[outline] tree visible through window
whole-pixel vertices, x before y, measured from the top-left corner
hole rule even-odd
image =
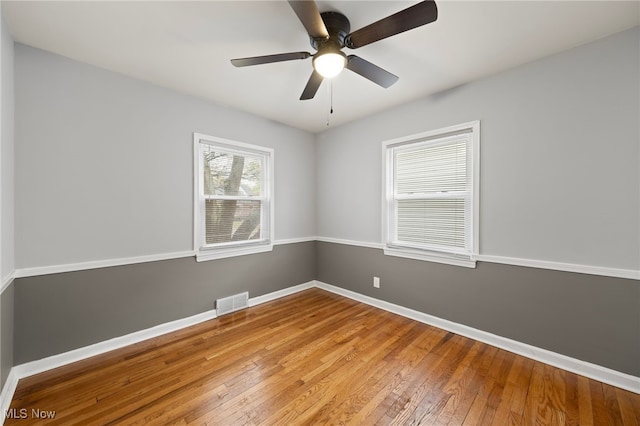
[[[270,178],[269,174],[271,154],[268,150],[263,152],[258,147],[247,149],[248,145],[227,141],[220,143],[200,137],[197,143],[199,176],[197,176],[199,205],[195,208],[201,213],[196,219],[199,223],[200,235],[195,235],[200,241],[198,249],[209,249],[222,248],[241,244],[269,242],[270,198]]]
[[[204,154],[204,179],[206,244],[210,244],[255,239],[259,237],[261,204],[260,200],[245,199],[248,197],[260,196],[260,180],[262,167],[259,159],[215,151],[210,145]]]

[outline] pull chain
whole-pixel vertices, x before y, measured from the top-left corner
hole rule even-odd
[[[328,116],[327,117],[327,121],[326,125],[327,127],[330,126],[330,118],[333,113],[333,79],[331,79],[330,82],[330,111]]]
[[[333,114],[333,79],[331,80],[330,89],[330,114]]]

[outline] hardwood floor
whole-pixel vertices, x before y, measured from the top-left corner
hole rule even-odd
[[[145,425],[149,424],[242,425],[350,424],[377,425],[637,425],[640,418],[640,396],[521,356],[359,303],[318,289],[313,289],[216,319],[183,330],[21,380],[11,405],[13,418],[6,419],[6,425],[48,424],[77,425]],[[55,411],[54,419],[37,419],[39,412],[43,417]]]

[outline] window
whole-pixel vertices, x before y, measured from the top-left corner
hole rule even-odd
[[[383,233],[385,254],[470,267],[475,267],[475,257],[478,253],[479,133],[479,121],[446,128],[385,142],[383,146],[383,157],[385,173],[383,219]]]
[[[214,259],[261,252],[272,250],[273,211],[272,194],[273,178],[272,174],[273,150],[243,143],[231,141],[194,133],[195,204],[194,209],[194,248],[198,261]]]

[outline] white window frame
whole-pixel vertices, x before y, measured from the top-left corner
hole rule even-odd
[[[272,251],[273,247],[274,217],[273,189],[274,183],[274,149],[211,136],[199,133],[193,133],[194,147],[194,233],[193,238],[195,255],[198,262],[231,257]],[[205,197],[203,193],[204,184],[203,171],[203,145],[213,146],[225,152],[261,157],[263,161],[262,187],[264,191],[260,199],[262,203],[260,229],[260,239],[224,243],[210,244],[205,243]]]
[[[382,236],[385,255],[390,255],[419,260],[442,263],[472,268],[476,267],[476,259],[479,253],[479,199],[480,167],[480,120],[469,122],[386,141],[382,145],[382,175],[383,179],[382,188]],[[466,239],[464,251],[449,249],[444,249],[432,246],[395,242],[395,205],[396,199],[394,180],[394,152],[399,149],[407,148],[414,146],[446,143],[460,135],[469,135],[471,148],[467,154],[471,155],[470,168],[468,175],[470,192],[465,200],[471,205]]]

